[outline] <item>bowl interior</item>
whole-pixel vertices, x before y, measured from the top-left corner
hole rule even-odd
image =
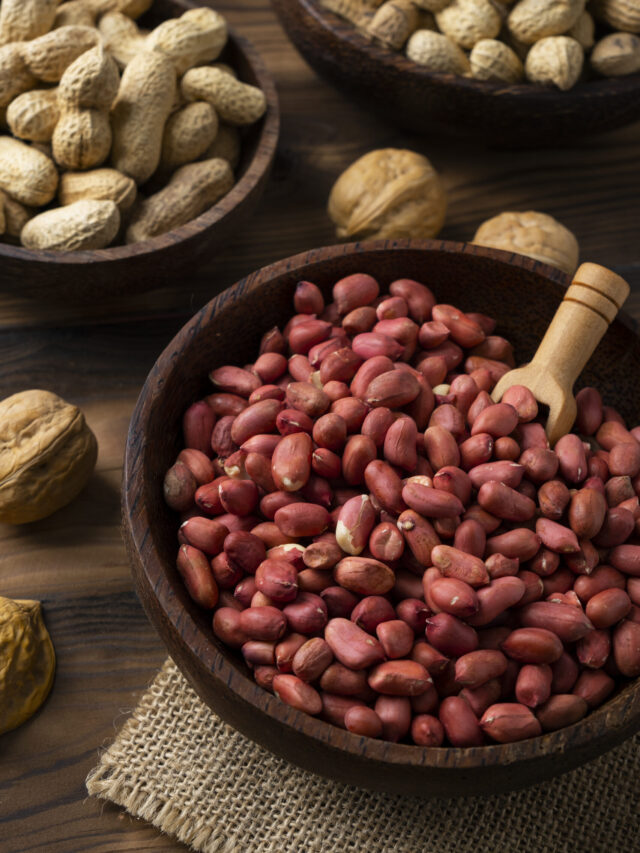
[[[531,358],[570,280],[564,273],[524,257],[464,244],[417,241],[403,243],[352,244],[313,251],[279,263],[251,275],[210,302],[181,331],[158,359],[143,389],[131,423],[126,455],[123,505],[125,534],[141,599],[172,654],[201,695],[232,724],[283,754],[283,736],[293,731],[355,757],[363,755],[362,739],[287,707],[256,686],[240,657],[221,646],[211,633],[210,618],[191,602],[175,569],[177,518],[162,501],[162,480],[180,449],[181,417],[189,404],[212,391],[207,376],[210,369],[227,363],[244,364],[255,359],[261,335],[273,325],[281,325],[292,312],[292,296],[297,280],[314,280],[329,297],[332,284],[341,277],[358,271],[374,274],[383,288],[398,277],[415,278],[431,287],[438,300],[497,317],[497,332],[513,341],[518,364]],[[558,759],[570,743],[573,749],[563,761],[566,770],[614,744],[640,725],[640,689],[632,684],[576,726],[518,744],[470,749],[430,749],[371,741],[366,744],[367,757],[386,766],[440,769],[463,768],[468,772],[490,766],[496,768],[548,758],[559,772]],[[615,320],[580,379],[580,384],[593,384],[602,389],[605,402],[616,407],[634,424],[640,420],[640,398],[635,377],[640,366],[640,340],[626,321]],[[266,726],[254,727],[255,709],[277,724],[278,737],[269,738]],[[458,782],[445,783],[444,792],[460,793]],[[235,699],[227,708],[222,693],[228,688]],[[513,787],[523,783],[515,775],[504,782]],[[359,784],[373,784],[372,780],[358,779]],[[347,770],[339,777],[350,778]]]

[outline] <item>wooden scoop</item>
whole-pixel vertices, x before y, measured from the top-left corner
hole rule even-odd
[[[528,387],[539,402],[550,408],[545,432],[551,445],[570,430],[576,418],[577,408],[572,390],[575,382],[628,295],[630,290],[628,283],[612,271],[593,263],[583,263],[578,269],[531,362],[509,372],[500,379],[492,393],[493,402],[499,402],[507,389],[515,384]]]

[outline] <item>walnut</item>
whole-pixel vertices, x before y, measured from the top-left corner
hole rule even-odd
[[[426,157],[408,150],[388,148],[372,151],[361,157],[343,172],[331,189],[327,211],[335,226],[338,238],[388,238],[431,237],[437,235],[444,221],[446,210],[446,198],[440,177]]]
[[[567,228],[549,215],[533,211],[524,212],[504,212],[482,223],[477,230],[472,243],[525,255],[557,267],[572,275],[578,266],[579,248],[576,238]]]
[[[51,392],[40,390],[27,390],[13,395],[0,402],[0,522],[23,523],[44,518],[71,501],[85,485],[95,465],[97,454],[97,443],[80,410]]]
[[[36,601],[16,601],[0,596],[0,734],[15,728],[32,716],[48,695],[52,685],[55,668],[55,655],[53,645],[43,622],[40,603]]]

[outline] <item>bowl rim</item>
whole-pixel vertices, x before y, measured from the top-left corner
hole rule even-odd
[[[261,125],[254,153],[240,178],[218,202],[199,216],[174,229],[143,241],[101,249],[70,252],[31,249],[0,242],[0,259],[4,256],[20,262],[39,262],[48,264],[77,265],[99,262],[121,261],[144,256],[194,237],[210,229],[232,212],[253,191],[269,168],[276,150],[280,125],[279,101],[275,82],[259,53],[251,42],[228,27],[227,45],[230,44],[243,55],[255,76],[258,86],[265,94],[267,109],[260,121]],[[188,0],[177,0],[185,9],[194,8],[196,4]],[[98,168],[111,168],[107,163]]]
[[[615,78],[600,78],[580,82],[567,92],[527,82],[516,84],[481,80],[445,72],[430,71],[411,60],[402,52],[383,48],[372,39],[368,39],[351,23],[325,7],[317,0],[292,0],[314,20],[315,24],[341,42],[348,42],[353,50],[359,54],[368,56],[381,64],[385,69],[394,73],[407,73],[419,80],[426,81],[448,88],[456,88],[489,96],[496,95],[503,99],[516,96],[519,100],[526,96],[545,99],[549,106],[560,106],[567,103],[568,98],[587,98],[596,95],[602,98],[627,92],[640,91],[640,72]],[[286,4],[289,0],[277,0],[277,5]]]
[[[142,457],[144,450],[136,437],[155,404],[180,351],[221,313],[234,306],[249,293],[274,278],[294,275],[309,265],[332,261],[350,253],[361,254],[387,250],[462,253],[531,272],[546,278],[561,297],[572,278],[559,269],[525,256],[468,243],[439,240],[407,240],[366,241],[335,245],[307,251],[275,262],[244,277],[211,300],[189,320],[166,346],[149,372],[131,417],[125,450],[122,492],[122,524],[134,580],[138,584],[137,570],[152,591],[155,602],[168,622],[177,629],[175,615],[179,615],[181,644],[216,683],[231,690],[243,701],[289,730],[354,757],[363,757],[399,766],[423,767],[451,772],[532,763],[537,759],[563,759],[570,738],[572,752],[576,754],[599,741],[601,753],[612,745],[611,738],[619,731],[625,737],[640,726],[640,677],[627,685],[612,698],[573,725],[516,743],[490,744],[479,747],[422,747],[361,737],[286,705],[246,676],[232,659],[233,650],[221,652],[211,631],[205,632],[188,611],[161,581],[166,578],[166,567],[158,555],[142,486]],[[158,624],[143,599],[148,616],[158,631]],[[617,712],[615,720],[611,719],[614,704]]]

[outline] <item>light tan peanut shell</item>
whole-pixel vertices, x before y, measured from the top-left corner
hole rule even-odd
[[[120,82],[120,76],[115,62],[102,45],[86,51],[67,67],[61,79],[58,90],[58,97],[61,111],[71,108],[109,110],[117,94]]]
[[[46,142],[50,141],[60,114],[57,99],[57,88],[50,89],[35,89],[21,94],[12,101],[7,109],[7,123],[13,135],[19,138],[37,142]]]
[[[21,233],[21,244],[27,248],[66,251],[74,251],[106,248],[114,240],[120,225],[120,215],[116,205],[113,201],[85,199],[63,207],[54,208],[39,214],[28,221]]]
[[[34,389],[17,393],[0,402],[0,521],[11,524],[30,522],[46,517],[71,501],[85,485],[93,470],[97,456],[97,442],[80,409],[49,391]]]
[[[596,18],[605,22],[612,28],[618,31],[640,34],[640,5],[637,0],[590,0],[590,10]]]
[[[545,37],[564,33],[576,23],[585,8],[585,0],[521,0],[513,8],[508,19],[508,26],[510,31],[518,40],[527,44],[532,44]]]
[[[534,211],[504,212],[482,223],[477,230],[471,242],[480,245],[525,255],[560,268],[569,274],[574,273],[578,265],[579,247],[576,238],[569,230],[550,215]]]
[[[214,61],[219,56],[227,41],[227,27],[225,19],[211,8],[200,8],[187,11],[179,18],[173,18],[165,21],[155,28],[146,39],[145,49],[158,51],[172,61],[179,76],[193,66]]]
[[[103,40],[106,49],[113,57],[120,68],[124,68],[136,54],[145,48],[146,37],[142,35],[134,20],[119,12],[109,12],[99,19],[98,28]]]
[[[470,69],[469,61],[465,53],[451,39],[444,35],[430,30],[418,30],[410,37],[406,49],[407,56],[415,62],[423,66],[430,71],[459,74],[466,74]]]
[[[52,29],[67,26],[77,25],[82,26],[95,26],[96,20],[96,14],[89,4],[84,0],[69,0],[60,5],[57,9]]]
[[[83,109],[63,113],[55,127],[52,138],[52,150],[55,161],[61,166],[68,169],[89,169],[100,165],[108,158],[111,147],[112,135],[108,113],[94,109]]]
[[[60,177],[58,196],[61,205],[68,205],[84,199],[107,200],[113,201],[118,207],[120,211],[128,210],[133,204],[137,195],[136,183],[129,177],[114,169],[104,168],[83,172],[65,172]]]
[[[471,49],[480,39],[494,39],[500,31],[502,24],[501,16],[489,0],[454,0],[440,12],[436,13],[436,21],[441,31],[461,47]]]
[[[227,161],[230,165],[232,169],[235,169],[239,162],[241,150],[240,135],[236,127],[221,124],[213,141],[203,155],[203,159],[221,158]]]
[[[414,0],[415,5],[419,8],[428,12],[437,13],[446,7],[453,0]]]
[[[47,204],[55,195],[58,183],[58,173],[53,162],[46,156],[31,146],[7,136],[0,136],[0,188],[18,201],[26,205],[38,207]]]
[[[116,11],[126,15],[132,19],[136,19],[149,10],[153,3],[153,0],[86,0],[87,4],[93,9],[97,17],[109,12]]]
[[[141,52],[130,61],[124,71],[112,113],[113,143],[111,157],[114,167],[133,178],[139,184],[147,180],[157,168],[160,160],[164,127],[172,108],[176,89],[176,74],[171,62],[156,52]]]
[[[176,171],[167,186],[159,192],[145,200],[135,209],[126,233],[126,243],[133,243],[159,235],[187,223],[201,214],[213,205],[230,190],[234,182],[233,174],[228,163],[221,159],[212,159],[183,166]]]
[[[46,33],[51,29],[55,16],[58,0],[2,0],[0,7],[0,44],[19,41],[28,41]]]
[[[19,238],[22,229],[28,220],[35,215],[35,210],[26,206],[4,194],[5,195],[3,203],[3,211],[5,226],[4,233],[14,238]]]
[[[13,43],[0,47],[0,106],[5,107],[18,95],[35,87],[37,82],[36,78],[28,69],[22,56],[23,43]]]
[[[592,16],[588,11],[584,11],[576,22],[565,34],[570,37],[575,39],[582,46],[584,50],[588,50],[594,45],[595,39],[595,24]]]
[[[435,236],[443,225],[446,209],[446,198],[440,177],[427,158],[415,152],[399,149],[388,148],[369,152],[349,166],[338,179],[331,190],[328,205],[328,213],[335,225],[338,238],[394,238]]]
[[[553,85],[564,91],[571,89],[577,82],[581,74],[584,60],[584,52],[577,40],[564,36],[551,36],[540,40],[531,47],[525,61],[525,75],[530,82],[546,85]]]
[[[366,27],[371,19],[376,8],[381,5],[382,0],[320,0],[322,6],[332,12],[348,20],[358,27]]]
[[[164,170],[171,171],[184,164],[195,161],[204,153],[215,138],[218,128],[218,120],[214,108],[207,102],[193,102],[172,114],[166,124],[164,129],[160,167]]]
[[[190,68],[182,78],[180,87],[183,95],[187,100],[205,100],[213,106],[221,121],[236,126],[252,124],[262,117],[266,109],[266,99],[263,92],[257,87],[243,83],[217,68],[207,67]]]
[[[483,39],[476,43],[469,56],[472,76],[476,79],[510,83],[516,83],[524,79],[524,67],[521,61],[514,51],[507,45],[500,41],[491,39]]]
[[[630,33],[613,33],[600,40],[594,47],[590,57],[591,66],[598,73],[607,77],[625,76],[640,71],[640,38]]]
[[[52,686],[55,672],[55,654],[53,644],[43,621],[40,601],[16,600],[0,597],[0,734],[14,729],[32,716],[45,700]]]
[[[411,34],[417,29],[420,17],[418,10],[411,0],[387,0],[376,12],[367,26],[367,31],[369,35],[386,46],[396,50],[400,50]]]
[[[59,81],[67,67],[84,52],[96,46],[100,41],[100,35],[95,28],[80,26],[69,26],[54,30],[38,38],[24,44],[22,48],[22,56],[30,72],[39,79],[48,82],[55,82]]]

